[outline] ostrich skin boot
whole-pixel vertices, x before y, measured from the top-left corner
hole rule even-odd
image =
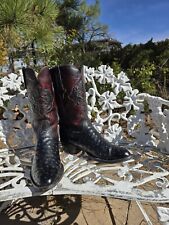
[[[93,126],[87,115],[87,111],[86,94],[83,74],[75,67],[71,65],[66,65],[64,66],[58,66],[50,69],[50,71],[54,87],[55,95],[58,107],[59,116],[60,122],[59,120],[60,132],[60,137],[64,150],[69,153],[74,154],[80,151],[85,151],[89,155],[91,159],[102,162],[110,163],[114,163],[123,161],[127,160],[131,158],[131,154],[127,149],[114,145],[113,145],[102,137]]]
[[[62,163],[60,162],[59,149],[58,126],[58,121],[57,108],[55,100],[53,91],[53,87],[49,70],[46,66],[40,72],[37,79],[33,70],[29,68],[23,68],[24,81],[27,91],[28,96],[33,113],[33,118],[32,125],[37,139],[37,143],[35,155],[33,158],[31,169],[31,179],[34,186],[40,189],[49,189],[55,186],[62,178],[64,169]]]

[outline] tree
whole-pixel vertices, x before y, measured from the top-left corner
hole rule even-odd
[[[32,21],[33,24],[32,29],[28,30],[27,35],[27,41],[28,39],[31,44],[32,50],[32,55],[34,60],[34,64],[37,64],[36,60],[39,56],[44,58],[45,63],[49,63],[48,62],[47,58],[50,52],[52,51],[56,44],[56,41],[58,46],[61,38],[62,30],[62,28],[56,25],[56,17],[58,13],[58,9],[56,3],[52,0],[42,0],[44,1],[38,0],[33,0],[31,13]],[[36,55],[35,51],[36,49],[37,53]]]
[[[29,24],[28,23],[29,20],[27,11],[28,9],[28,2],[26,1],[25,0],[24,5],[22,0],[7,0],[5,1],[1,1],[0,6],[0,28],[1,34],[3,41],[7,47],[8,57],[11,71],[13,71],[14,70],[13,65],[14,52],[17,47],[22,44],[22,39],[21,37],[22,33],[26,28]]]
[[[155,57],[155,62],[157,66],[156,73],[156,79],[158,80],[158,84],[161,88],[161,94],[166,98],[168,98],[169,86],[169,39],[164,40],[166,41],[157,42],[156,44],[155,53],[156,53],[154,59]]]
[[[58,7],[59,11],[58,15],[56,19],[56,21],[58,25],[63,27],[66,34],[66,38],[72,35],[74,36],[75,33],[73,32],[77,32],[79,30],[82,25],[82,18],[79,12],[80,8],[81,1],[79,0],[57,0],[55,1]]]
[[[52,50],[56,40],[60,34],[61,30],[56,24],[55,20],[58,12],[57,6],[53,0],[5,0],[0,3],[0,30],[4,41],[7,47],[8,51],[8,57],[11,71],[14,71],[13,63],[16,56],[17,52],[24,54],[25,58],[33,58],[35,64],[40,53],[46,56],[47,53]]]
[[[104,48],[104,43],[98,42],[97,41],[108,37],[107,30],[107,26],[103,25],[98,22],[98,17],[100,13],[99,1],[96,0],[94,4],[88,5],[85,0],[58,0],[59,7],[60,11],[57,20],[58,24],[64,27],[66,35],[65,41],[65,45],[63,51],[61,51],[62,58],[61,63],[65,63],[66,61],[75,63],[80,65],[84,64],[89,65],[96,65],[101,63],[99,54]]]
[[[4,43],[2,38],[1,37],[0,35],[0,66],[6,65],[5,64],[7,60],[7,50]]]

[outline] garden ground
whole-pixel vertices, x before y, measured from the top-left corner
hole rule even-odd
[[[65,195],[63,196],[51,196],[35,197],[17,200],[12,203],[6,210],[2,212],[0,216],[1,224],[8,225],[35,225],[39,224],[44,225],[106,225],[146,225],[147,223],[144,218],[136,202],[102,197],[86,196]],[[149,203],[142,203],[143,207],[150,219],[153,225],[160,225],[160,224],[156,210],[157,205]]]

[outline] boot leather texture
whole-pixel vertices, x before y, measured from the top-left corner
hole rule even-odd
[[[85,152],[89,155],[91,159],[102,162],[113,163],[119,162],[127,160],[131,158],[130,152],[126,149],[112,144],[103,138],[99,132],[94,128],[87,115],[87,110],[86,95],[84,79],[83,74],[75,67],[71,65],[66,65],[64,66],[58,66],[50,69],[50,71],[53,83],[56,100],[58,107],[60,130],[60,137],[63,147],[65,151],[72,154],[77,153],[81,150]]]
[[[59,116],[60,140],[65,151],[71,154],[76,154],[81,151],[85,152],[93,160],[108,163],[114,163],[129,160],[131,156],[130,152],[126,149],[112,144],[103,138],[102,136],[93,126],[87,115],[87,109],[85,85],[83,76],[77,68],[71,65],[66,65],[64,66],[59,66],[49,69],[46,67],[41,70],[37,79],[33,70],[29,68],[23,68],[24,80],[28,96],[33,113],[33,118],[32,125],[37,138],[37,143],[36,152],[32,162],[31,175],[32,182],[35,187],[46,190],[55,186],[62,178],[64,171],[59,155],[59,144],[58,121],[58,114]]]
[[[33,70],[29,68],[23,68],[23,72],[25,85],[27,89],[27,93],[33,113],[33,118],[32,125],[37,138],[36,152],[32,162],[31,171],[31,177],[33,185],[38,188],[43,189],[49,189],[55,186],[59,182],[63,175],[63,166],[60,160],[59,153],[59,147],[58,124],[58,120],[57,109],[55,100],[53,92],[53,87],[50,74],[48,68],[43,68],[40,72],[37,79]]]

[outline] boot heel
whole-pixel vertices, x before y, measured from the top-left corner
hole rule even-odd
[[[74,154],[78,154],[81,150],[77,147],[71,144],[66,144],[64,145],[63,143],[63,150],[67,153],[74,155]]]

